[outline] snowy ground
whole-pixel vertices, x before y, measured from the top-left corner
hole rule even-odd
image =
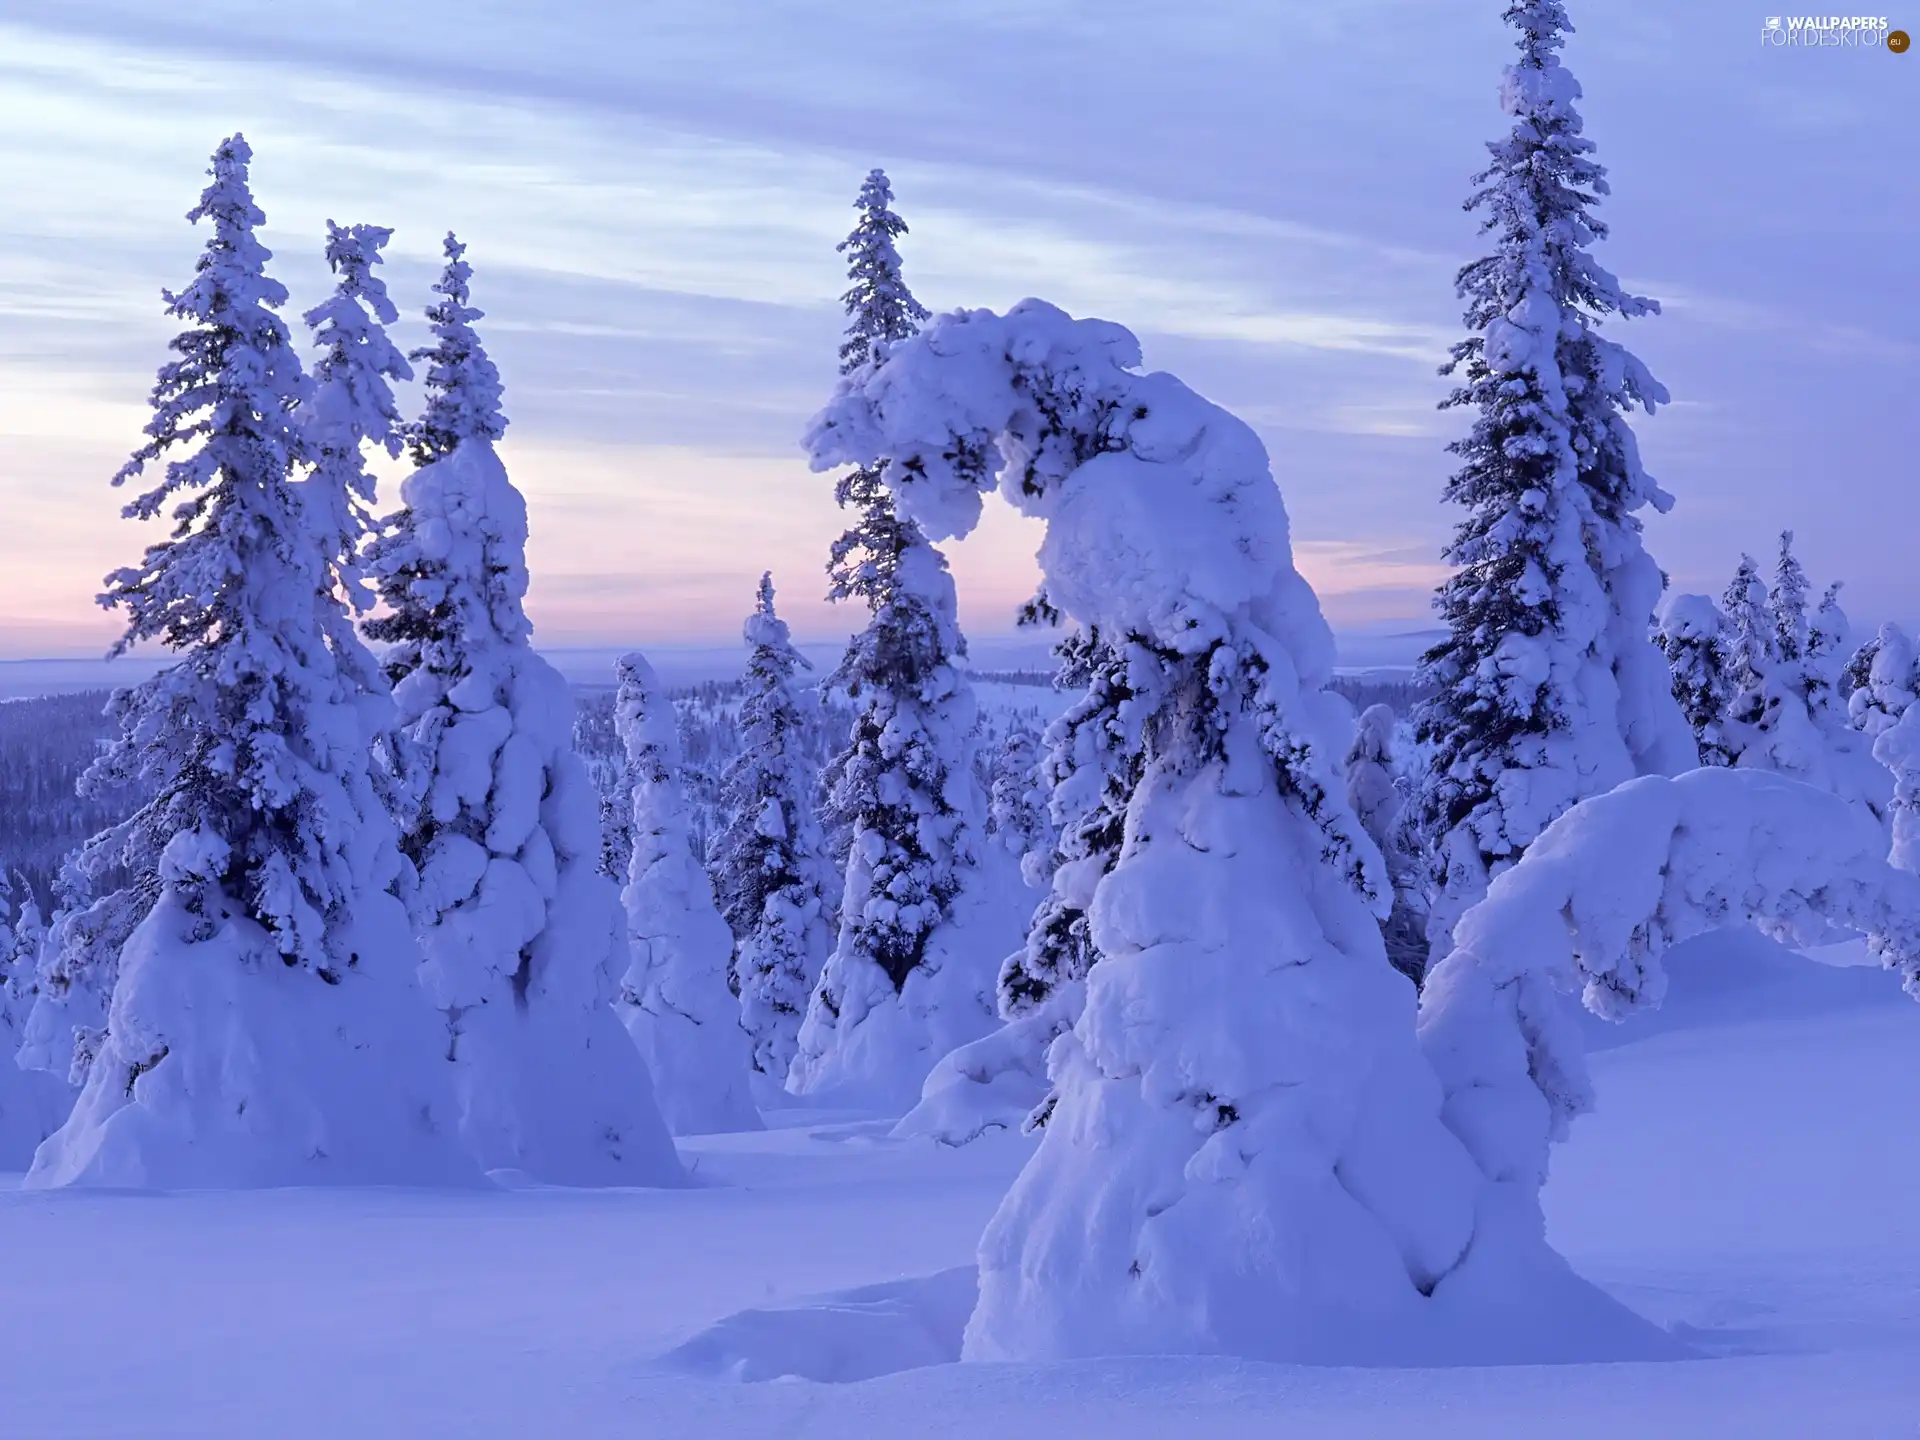
[[[884,1125],[795,1112],[769,1133],[688,1143],[705,1188],[676,1192],[26,1194],[0,1181],[0,1434],[50,1437],[725,1436],[1241,1436],[1866,1437],[1920,1436],[1920,1012],[1880,975],[1773,967],[1754,992],[1709,964],[1675,967],[1674,1006],[1687,1022],[1635,1041],[1627,1031],[1592,1060],[1601,1108],[1557,1155],[1547,1202],[1555,1241],[1582,1271],[1691,1340],[1710,1358],[1659,1365],[1408,1371],[1321,1370],[1188,1360],[1133,1360],[1038,1368],[931,1364],[956,1347],[974,1242],[1026,1145],[1004,1137],[957,1151],[883,1139]],[[852,1383],[733,1379],[729,1371],[849,1376],[916,1365]]]

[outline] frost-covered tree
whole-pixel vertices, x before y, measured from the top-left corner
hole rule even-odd
[[[912,1098],[934,1058],[989,1027],[991,974],[964,974],[977,957],[935,945],[973,869],[985,802],[972,769],[973,694],[957,663],[965,654],[947,562],[912,520],[899,514],[875,464],[860,464],[839,479],[835,499],[857,517],[831,549],[829,598],[864,602],[871,616],[828,682],[848,695],[855,707],[852,735],[824,776],[828,830],[843,835],[848,848],[836,943],[809,1003],[788,1084],[799,1094],[841,1091],[884,1104]],[[842,298],[849,320],[841,355],[843,373],[858,373],[912,335],[927,313],[907,291],[894,241],[907,227],[890,209],[891,192],[883,172],[874,171],[855,202],[861,218],[841,250],[848,255],[851,286]]]
[[[1382,853],[1393,892],[1393,908],[1381,927],[1390,963],[1418,985],[1427,964],[1424,899],[1414,857],[1406,852],[1402,819],[1406,799],[1404,783],[1399,778],[1394,750],[1399,718],[1389,706],[1377,703],[1359,715],[1345,760],[1346,800]]]
[[[45,934],[40,912],[29,885],[18,873],[11,879],[0,869],[0,1168],[11,1170],[27,1169],[40,1142],[58,1127],[72,1099],[72,1091],[57,1077],[12,1062],[23,1042],[26,1024],[37,990],[39,952]],[[13,902],[15,894],[20,897],[17,910]]]
[[[172,530],[135,565],[110,573],[102,602],[127,613],[116,655],[145,642],[173,650],[175,662],[112,700],[119,733],[96,767],[151,797],[88,849],[95,874],[117,866],[149,906],[122,946],[106,1025],[72,1116],[37,1152],[29,1184],[224,1185],[467,1179],[474,1173],[457,1144],[431,1016],[416,987],[417,954],[394,890],[404,866],[370,772],[368,749],[388,719],[389,701],[361,685],[364,658],[340,609],[341,557],[328,520],[294,478],[309,452],[300,416],[313,394],[278,313],[287,292],[269,276],[248,179],[249,147],[238,134],[215,150],[210,184],[188,217],[212,230],[188,288],[165,296],[168,314],[186,322],[156,380],[146,440],[114,479],[120,485],[164,467],[122,512],[143,521],[168,511]]]
[[[988,802],[987,829],[1000,846],[1021,863],[1023,876],[1035,887],[1047,884],[1048,857],[1053,847],[1052,828],[1047,815],[1048,789],[1041,774],[1042,751],[1038,734],[1017,718],[1012,721],[990,767],[987,783]]]
[[[1444,494],[1467,512],[1445,552],[1454,569],[1436,601],[1449,633],[1423,660],[1421,675],[1431,694],[1417,714],[1417,735],[1433,749],[1432,764],[1413,797],[1413,825],[1436,887],[1429,929],[1435,957],[1445,954],[1455,920],[1554,818],[1580,800],[1644,772],[1672,773],[1696,762],[1648,631],[1664,579],[1642,546],[1640,510],[1672,503],[1642,467],[1628,415],[1666,402],[1667,392],[1632,354],[1600,333],[1603,319],[1657,314],[1655,302],[1626,293],[1589,251],[1608,231],[1593,211],[1609,188],[1575,106],[1582,90],[1557,55],[1571,26],[1560,0],[1510,0],[1503,17],[1517,33],[1519,59],[1506,69],[1500,100],[1515,123],[1491,154],[1466,207],[1482,213],[1493,251],[1461,268],[1456,281],[1469,331],[1441,372],[1461,379],[1443,405],[1474,411],[1470,433],[1449,447],[1461,461]]]
[[[1912,640],[1899,625],[1889,622],[1855,652],[1846,669],[1847,713],[1851,726],[1873,739],[1893,726],[1920,695],[1920,663]]]
[[[734,940],[717,908],[710,880],[690,842],[691,811],[679,780],[680,750],[674,707],[645,658],[635,652],[619,659],[614,717],[633,778],[633,851],[624,899],[631,962],[622,982],[620,1013],[655,1079],[663,1112],[675,1134],[705,1134],[763,1128],[748,1081],[754,1052],[728,981]]]
[[[63,862],[56,884],[57,905],[41,951],[38,975],[17,1058],[22,1067],[46,1072],[73,1087],[81,1086],[106,1034],[106,1016],[123,945],[157,898],[157,875],[136,872],[123,878],[115,861],[120,837],[112,829],[95,836]],[[103,776],[97,765],[79,777],[82,796],[92,795]]]
[[[506,427],[497,375],[473,329],[464,248],[450,236],[439,304],[429,311],[437,344],[414,357],[428,360],[426,416],[408,432],[417,467],[402,484],[403,509],[386,521],[370,552],[370,565],[388,611],[365,625],[369,636],[386,645],[410,778],[404,844],[419,870],[413,917],[425,957],[422,980],[444,1023],[437,1050],[452,1064],[462,1140],[481,1164],[563,1184],[672,1183],[682,1175],[643,1065],[611,1004],[629,957],[617,890],[599,871],[601,836],[594,784],[572,746],[573,702],[564,678],[534,651],[525,609],[527,512],[493,445]]]
[[[903,509],[935,537],[968,533],[990,488],[1048,527],[1039,553],[1051,602],[1121,655],[1141,740],[1139,777],[1127,796],[1117,859],[1092,888],[1088,914],[1095,949],[1079,1019],[1048,1053],[1057,1100],[1040,1143],[980,1243],[980,1300],[965,1333],[967,1358],[1032,1360],[1106,1354],[1205,1353],[1330,1362],[1492,1357],[1583,1326],[1595,1311],[1633,1321],[1550,1253],[1538,1222],[1491,1201],[1468,1149],[1441,1121],[1439,1083],[1414,1038],[1415,991],[1388,965],[1377,919],[1390,904],[1380,855],[1345,801],[1338,771],[1345,704],[1327,693],[1334,646],[1311,590],[1292,565],[1287,518],[1262,445],[1250,428],[1166,374],[1140,374],[1138,342],[1125,330],[1028,300],[1004,316],[977,310],[944,316],[873,369],[847,377],[807,436],[814,465],[877,463]]]
[[[446,263],[432,291],[442,297],[425,311],[434,343],[411,352],[408,359],[426,364],[427,402],[422,416],[407,428],[406,441],[417,467],[446,456],[469,439],[496,442],[504,436],[508,420],[502,410],[503,391],[499,375],[472,325],[485,314],[470,304],[471,267],[464,258],[467,247],[450,231],[442,242]]]
[[[1656,640],[1670,667],[1672,693],[1694,734],[1702,766],[1726,766],[1738,757],[1728,738],[1728,716],[1736,692],[1728,658],[1728,620],[1716,604],[1706,596],[1670,593],[1664,598],[1657,617]]]
[[[1848,623],[1837,601],[1837,586],[1828,591],[1816,615],[1809,617],[1805,575],[1791,551],[1791,533],[1784,534],[1773,586],[1764,586],[1752,557],[1744,556],[1724,599],[1733,694],[1728,706],[1723,744],[1738,767],[1774,771],[1836,793],[1884,824],[1893,795],[1893,780],[1872,755],[1870,738],[1850,726],[1836,697]]]
[[[745,623],[744,637],[749,649],[745,689],[739,715],[741,749],[722,774],[721,815],[707,849],[708,869],[714,876],[720,910],[736,939],[732,975],[743,1024],[752,1040],[754,1069],[782,1086],[797,1049],[798,1029],[830,945],[828,883],[820,833],[808,803],[813,781],[804,760],[805,713],[794,690],[794,676],[810,665],[792,645],[788,626],[775,612],[771,574],[761,577],[756,607]]]

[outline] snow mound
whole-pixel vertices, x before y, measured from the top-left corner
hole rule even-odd
[[[664,1366],[693,1374],[751,1382],[793,1377],[824,1383],[852,1383],[902,1371],[959,1361],[962,1332],[978,1295],[976,1268],[963,1266],[928,1276],[850,1289],[790,1307],[745,1310],[727,1318],[662,1357]]]
[[[892,1130],[896,1138],[928,1137],[949,1145],[963,1145],[990,1131],[1018,1129],[1049,1094],[1046,1055],[1051,1042],[1071,1025],[1061,1007],[1050,1007],[1013,1019],[981,1038],[956,1049],[938,1061],[924,1083],[920,1102]]]
[[[369,961],[328,985],[307,968],[284,965],[268,932],[230,908],[196,913],[179,893],[167,891],[127,942],[111,1006],[109,1033],[69,1121],[39,1147],[26,1186],[81,1185],[160,1189],[360,1184],[478,1185],[482,1176],[462,1148],[441,1033],[413,977],[414,947],[401,904],[385,894],[363,895],[353,921],[357,951]]]

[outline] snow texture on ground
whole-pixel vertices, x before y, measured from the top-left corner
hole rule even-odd
[[[37,1437],[474,1436],[978,1437],[1144,1436],[1485,1437],[1910,1437],[1920,1410],[1920,1238],[1910,1203],[1920,1176],[1920,1011],[1880,972],[1881,996],[1823,1004],[1846,973],[1816,969],[1771,1008],[1742,993],[1714,1002],[1715,944],[1784,973],[1792,957],[1743,936],[1673,951],[1671,1004],[1695,1019],[1592,1056],[1598,1108],[1556,1152],[1546,1203],[1552,1242],[1579,1270],[1710,1357],[1662,1364],[1365,1370],[1158,1357],[1031,1366],[934,1363],[955,1352],[975,1242],[1031,1143],[1002,1133],[961,1148],[886,1139],[886,1119],[776,1110],[771,1131],[684,1142],[698,1188],[679,1190],[288,1190],[247,1193],[32,1193],[0,1180],[0,1355],[7,1356],[3,1432]]]

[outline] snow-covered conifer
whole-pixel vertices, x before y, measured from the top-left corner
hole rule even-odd
[[[565,1184],[672,1183],[682,1175],[644,1067],[611,1005],[628,955],[617,890],[598,870],[601,836],[594,784],[572,746],[573,702],[565,680],[533,648],[525,610],[527,512],[492,443],[505,430],[497,375],[473,330],[464,247],[449,236],[441,302],[429,311],[438,343],[415,357],[429,360],[426,417],[408,432],[417,467],[402,484],[403,509],[388,520],[370,550],[370,566],[389,610],[364,628],[385,645],[411,777],[404,844],[419,870],[413,913],[425,957],[422,979],[445,1024],[439,1051],[453,1063],[461,1137],[483,1166]]]
[[[793,676],[809,664],[792,645],[788,626],[775,614],[773,582],[769,573],[761,578],[757,606],[743,628],[749,651],[745,692],[740,711],[741,750],[722,773],[721,816],[706,852],[721,911],[736,939],[732,974],[743,1023],[752,1040],[754,1069],[783,1085],[796,1051],[799,1026],[831,942],[826,894],[828,881],[819,832],[808,802],[813,783],[805,765],[803,744],[806,716],[793,689]]]
[[[1026,723],[1015,717],[992,761],[988,781],[987,829],[1001,847],[1021,862],[1023,876],[1035,887],[1047,884],[1048,857],[1053,847],[1052,829],[1047,815],[1048,789],[1041,775],[1040,737]]]
[[[632,796],[634,849],[623,895],[631,957],[621,988],[620,1013],[653,1074],[661,1107],[673,1132],[684,1135],[760,1129],[763,1124],[748,1083],[753,1049],[728,982],[734,939],[716,907],[710,879],[690,843],[691,814],[679,780],[680,750],[674,707],[645,658],[635,652],[619,659],[615,719],[635,782]]]
[[[210,184],[188,218],[212,227],[191,285],[166,297],[168,314],[188,322],[155,384],[147,441],[114,478],[119,485],[163,464],[163,476],[124,507],[130,519],[170,513],[173,530],[136,565],[110,574],[102,601],[128,614],[116,654],[144,641],[165,644],[178,660],[112,700],[120,732],[95,769],[145,788],[147,803],[87,848],[96,875],[116,865],[148,908],[123,945],[104,1034],[71,1117],[37,1152],[29,1184],[205,1185],[467,1180],[474,1172],[458,1148],[431,1015],[416,986],[417,957],[394,889],[404,866],[370,772],[368,749],[386,720],[385,699],[362,688],[352,632],[340,613],[340,553],[294,480],[308,453],[298,411],[313,395],[278,313],[287,292],[267,275],[248,178],[249,146],[236,134],[214,153]]]
[[[1394,897],[1393,909],[1381,926],[1390,962],[1418,985],[1427,964],[1424,899],[1414,857],[1407,854],[1402,819],[1406,796],[1396,770],[1394,750],[1398,719],[1391,707],[1377,703],[1361,713],[1356,723],[1353,740],[1345,758],[1346,798],[1363,827],[1383,853]]]
[[[39,907],[24,876],[17,874],[10,880],[0,868],[0,1169],[25,1170],[40,1142],[58,1126],[72,1100],[72,1091],[62,1080],[37,1068],[12,1063],[23,1042],[26,1024],[36,994],[39,953],[44,931]],[[19,895],[17,912],[12,902]]]
[[[1344,703],[1329,694],[1333,641],[1310,588],[1293,567],[1284,505],[1253,430],[1164,373],[1140,374],[1138,341],[1123,329],[1028,300],[1004,316],[975,310],[943,316],[872,370],[849,375],[807,436],[814,465],[876,463],[904,511],[938,537],[968,533],[990,488],[1048,526],[1039,554],[1052,602],[1125,661],[1126,711],[1141,737],[1139,778],[1127,796],[1117,859],[1093,887],[1088,914],[1095,949],[1079,1020],[1048,1051],[1057,1100],[1038,1147],[981,1240],[979,1297],[962,1353],[978,1360],[1188,1352],[1347,1363],[1449,1353],[1454,1362],[1533,1342],[1598,1308],[1629,1319],[1548,1251],[1539,1221],[1493,1204],[1468,1149],[1441,1121],[1439,1085],[1414,1038],[1415,991],[1387,963],[1377,918],[1390,903],[1380,855],[1345,802],[1338,772]]]
[[[1582,90],[1557,55],[1571,26],[1560,0],[1510,0],[1503,17],[1517,33],[1519,59],[1507,68],[1500,96],[1513,130],[1496,143],[1467,207],[1483,213],[1493,252],[1461,268],[1456,281],[1469,331],[1442,372],[1464,376],[1444,405],[1475,410],[1471,433],[1449,446],[1461,461],[1444,494],[1467,512],[1445,553],[1455,568],[1436,602],[1449,633],[1423,660],[1422,676],[1432,695],[1417,713],[1417,736],[1433,746],[1433,762],[1413,798],[1413,827],[1436,887],[1430,926],[1434,956],[1445,955],[1454,922],[1550,822],[1578,801],[1641,773],[1672,773],[1697,763],[1662,662],[1647,635],[1664,580],[1642,545],[1639,511],[1672,503],[1642,467],[1628,416],[1666,402],[1667,392],[1632,354],[1600,333],[1603,319],[1657,313],[1655,302],[1626,293],[1589,251],[1608,231],[1592,210],[1609,189],[1575,106]]]
[[[1657,616],[1656,641],[1668,659],[1673,694],[1695,736],[1701,765],[1718,766],[1730,765],[1737,756],[1728,739],[1728,713],[1736,693],[1728,659],[1728,621],[1716,604],[1708,597],[1670,592],[1664,599]]]
[[[423,466],[450,453],[468,439],[494,442],[503,438],[508,421],[501,408],[503,393],[499,375],[472,325],[485,314],[470,304],[471,267],[464,258],[467,247],[450,231],[442,242],[446,263],[432,291],[442,297],[425,311],[434,342],[410,353],[409,360],[426,363],[427,402],[422,417],[407,427],[406,440],[416,466]]]
[[[899,514],[875,464],[860,464],[838,480],[835,499],[858,517],[831,549],[829,598],[862,600],[871,616],[830,679],[856,706],[851,738],[824,776],[828,830],[844,836],[848,849],[836,944],[809,1003],[788,1085],[803,1095],[835,1090],[883,1104],[912,1100],[934,1058],[991,1026],[991,973],[965,974],[975,955],[945,955],[935,944],[980,857],[975,851],[985,803],[972,768],[973,694],[957,663],[965,652],[947,563],[913,521]],[[840,250],[848,254],[851,286],[842,298],[849,320],[841,355],[843,373],[857,373],[912,335],[927,313],[906,289],[894,241],[907,227],[890,209],[891,192],[883,172],[873,171],[855,201],[861,219]]]
[[[1846,669],[1847,714],[1851,725],[1872,739],[1893,726],[1920,695],[1920,663],[1912,640],[1899,625],[1889,622],[1854,654]]]

